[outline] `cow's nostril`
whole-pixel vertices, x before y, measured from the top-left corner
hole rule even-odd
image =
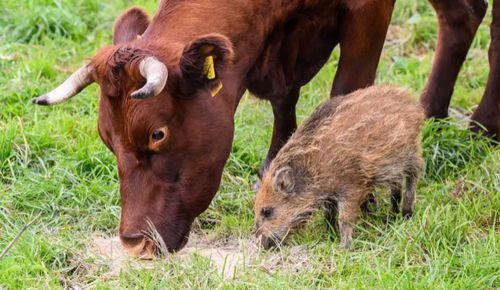
[[[143,243],[144,239],[144,236],[145,235],[137,233],[139,234],[121,234],[120,237],[121,240],[123,245],[126,247],[134,247],[138,245],[139,244]]]
[[[147,238],[142,234],[121,234],[120,237],[122,245],[126,253],[133,257],[144,259],[152,259],[154,256],[154,252],[155,248],[154,243]]]

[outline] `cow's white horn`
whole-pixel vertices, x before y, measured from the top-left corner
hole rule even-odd
[[[89,65],[80,68],[75,72],[65,81],[62,84],[52,91],[42,96],[32,99],[32,102],[39,105],[51,105],[63,102],[71,98],[76,95],[89,85],[94,82],[92,75],[93,68]]]
[[[139,67],[141,75],[147,80],[146,84],[140,89],[132,93],[130,97],[137,99],[143,99],[152,97],[158,95],[164,88],[166,84],[168,77],[168,70],[165,64],[164,64],[154,57],[147,57],[140,62]]]

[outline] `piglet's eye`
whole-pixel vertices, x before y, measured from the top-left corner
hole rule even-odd
[[[273,215],[274,209],[269,207],[265,207],[267,208],[262,208],[261,212],[261,216],[264,218],[269,218]]]

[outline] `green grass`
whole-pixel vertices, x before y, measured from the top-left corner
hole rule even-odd
[[[500,287],[500,237],[499,232],[500,188],[500,150],[481,137],[472,135],[458,120],[431,121],[424,127],[423,142],[426,164],[424,176],[419,183],[417,209],[413,219],[387,221],[388,200],[371,216],[365,216],[356,230],[353,248],[349,253],[338,249],[338,237],[328,231],[325,222],[317,217],[305,231],[292,239],[289,245],[306,244],[310,257],[307,267],[298,272],[284,266],[271,275],[256,266],[242,269],[236,279],[223,280],[208,260],[195,255],[188,261],[156,261],[154,269],[125,268],[117,279],[106,278],[107,266],[84,258],[92,233],[116,235],[120,212],[117,176],[114,157],[100,141],[96,128],[97,91],[95,84],[66,104],[48,108],[31,105],[29,100],[57,85],[101,46],[109,42],[113,21],[120,11],[133,4],[144,6],[152,13],[158,1],[98,0],[3,0],[0,4],[0,166],[0,251],[39,211],[43,215],[24,234],[0,263],[0,288],[62,288],[74,285],[89,285],[95,288],[262,288],[266,289],[289,288],[305,289],[316,288],[428,288],[479,289]],[[236,129],[233,150],[225,170],[221,187],[209,210],[201,216],[194,230],[222,237],[247,238],[251,233],[253,222],[252,206],[254,195],[251,189],[268,147],[272,126],[272,113],[268,103],[246,96],[240,104],[236,118]],[[428,77],[437,34],[434,12],[426,1],[398,0],[389,39],[382,56],[377,82],[388,82],[406,86],[419,95]],[[487,49],[489,42],[489,15],[480,29],[456,86],[452,106],[470,112],[480,99],[488,74]],[[297,113],[301,122],[329,92],[339,55],[336,49],[325,69],[302,91]],[[458,190],[458,199],[450,195]]]

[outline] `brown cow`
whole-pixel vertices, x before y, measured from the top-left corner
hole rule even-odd
[[[132,9],[122,15],[115,25],[114,44],[99,51],[86,66],[80,69],[58,88],[48,94],[35,99],[35,103],[47,105],[67,100],[94,81],[101,87],[99,107],[99,132],[103,141],[116,156],[119,170],[122,210],[120,228],[121,243],[135,255],[149,254],[155,245],[146,237],[152,223],[170,251],[176,251],[186,243],[192,221],[208,207],[219,186],[222,170],[230,152],[233,135],[234,115],[237,105],[246,89],[271,102],[275,117],[273,137],[266,164],[270,161],[296,128],[295,108],[300,88],[310,80],[326,62],[335,46],[340,43],[341,58],[331,94],[344,94],[373,83],[377,66],[392,13],[394,0],[361,0],[223,1],[203,0],[183,1],[172,0],[161,2],[159,10],[151,22],[141,9]]]

